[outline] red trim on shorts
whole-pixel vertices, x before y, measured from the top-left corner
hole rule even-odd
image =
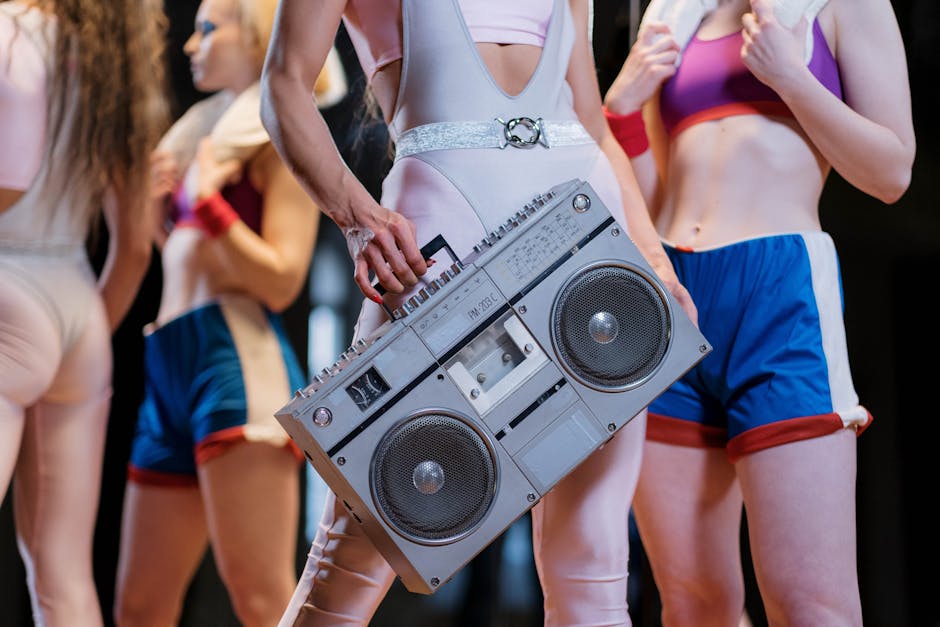
[[[128,464],[127,481],[145,485],[167,487],[191,487],[199,485],[195,475],[187,475],[142,469]]]
[[[648,412],[646,439],[675,445],[702,448],[725,448],[727,441],[727,434],[725,430],[719,427],[710,426],[690,421],[670,417]]]
[[[244,434],[245,430],[244,424],[211,433],[195,446],[195,460],[197,465],[203,464],[226,452],[234,445],[247,441]],[[299,461],[305,460],[304,454],[290,438],[284,446]]]
[[[833,413],[790,419],[760,426],[742,433],[728,442],[727,449],[729,460],[733,463],[745,455],[757,452],[775,446],[832,434],[845,428],[839,413]],[[869,412],[866,422],[855,430],[859,436],[871,423],[873,419]]]
[[[674,138],[684,130],[698,123],[719,119],[736,115],[758,114],[766,116],[786,117],[793,118],[793,113],[784,103],[775,101],[755,101],[753,102],[740,102],[730,103],[708,108],[683,118],[669,133],[670,138]]]

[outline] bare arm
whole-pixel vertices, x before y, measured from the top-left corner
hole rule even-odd
[[[98,287],[103,299],[111,331],[115,331],[124,318],[133,303],[149,265],[152,251],[150,204],[144,203],[143,215],[128,215],[126,211],[122,211],[122,203],[113,191],[109,191],[104,200],[104,214],[109,236],[106,259],[98,280]],[[140,199],[133,199],[134,203]]]
[[[803,20],[792,32],[777,22],[767,0],[751,0],[752,12],[743,17],[745,43],[741,57],[750,70],[779,94],[816,147],[837,172],[860,190],[888,203],[897,201],[909,186],[915,146],[906,60],[897,21],[889,0],[831,0],[829,6],[834,13],[836,28],[837,58],[843,83],[845,102],[840,101],[815,79],[802,61],[802,34],[809,26]]]
[[[665,24],[653,22],[643,25],[620,71],[605,95],[604,106],[613,113],[623,115],[642,110],[652,149],[632,157],[630,161],[647,205],[654,217],[661,199],[665,167],[658,167],[666,162],[663,154],[667,149],[667,143],[659,127],[659,117],[654,107],[657,93],[662,84],[675,73],[679,47]]]
[[[318,211],[316,206],[287,169],[272,147],[268,147],[255,157],[250,171],[243,175],[256,174],[261,180],[259,187],[263,194],[261,234],[256,233],[239,219],[223,234],[213,239],[214,252],[220,256],[238,288],[256,298],[272,311],[282,311],[293,303],[304,284],[314,247],[318,224]],[[211,150],[200,152],[200,170],[203,170],[204,159],[211,158]]]
[[[566,79],[573,89],[575,109],[581,122],[596,141],[609,160],[618,178],[623,202],[623,208],[631,239],[656,272],[659,277],[693,321],[698,320],[695,308],[688,293],[678,280],[655,229],[629,159],[611,132],[602,112],[599,88],[596,77],[593,55],[588,37],[588,0],[571,0],[577,34]]]
[[[405,286],[412,286],[428,270],[416,242],[414,225],[401,216],[382,207],[376,202],[343,161],[312,96],[316,80],[332,45],[346,4],[345,0],[326,0],[315,2],[300,0],[281,0],[262,77],[262,119],[278,152],[306,191],[320,207],[347,235],[351,254],[356,264],[355,279],[362,292],[374,300],[382,300],[369,282],[369,270],[374,271],[382,285],[391,292],[401,292]]]

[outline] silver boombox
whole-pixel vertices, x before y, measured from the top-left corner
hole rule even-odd
[[[577,180],[557,186],[527,204],[460,262],[440,236],[422,249],[426,258],[445,247],[455,263],[390,314],[390,320],[348,349],[275,415],[411,592],[430,594],[541,499],[553,486],[712,350],[710,345],[691,322],[588,184]]]

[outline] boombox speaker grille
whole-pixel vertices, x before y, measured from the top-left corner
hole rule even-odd
[[[578,378],[588,385],[601,389],[622,390],[642,383],[657,367],[667,351],[671,327],[666,303],[663,296],[651,281],[627,266],[603,264],[590,267],[573,276],[559,293],[552,314],[552,328],[555,347],[563,364]]]
[[[400,534],[412,540],[430,544],[442,544],[455,541],[472,531],[482,520],[493,502],[497,480],[497,466],[491,450],[478,432],[461,419],[442,412],[427,412],[409,418],[390,430],[377,445],[373,457],[371,476],[373,495],[378,509],[389,524]]]

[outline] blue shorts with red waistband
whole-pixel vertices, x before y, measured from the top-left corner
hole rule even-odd
[[[843,319],[842,287],[837,255],[831,238],[821,231],[760,237],[700,251],[664,245],[678,275],[698,308],[700,330],[714,347],[711,353],[650,405],[647,439],[679,445],[725,448],[731,461],[770,447],[829,434],[849,427],[859,433],[870,424],[872,417],[859,403],[850,374]]]
[[[289,343],[280,318],[249,299],[231,298],[192,310],[148,333],[145,338],[145,396],[140,408],[129,466],[129,480],[156,485],[195,485],[196,467],[225,452],[232,445],[243,441],[264,442],[289,449],[299,460],[304,457],[274,417],[274,413],[304,384],[304,375]]]

